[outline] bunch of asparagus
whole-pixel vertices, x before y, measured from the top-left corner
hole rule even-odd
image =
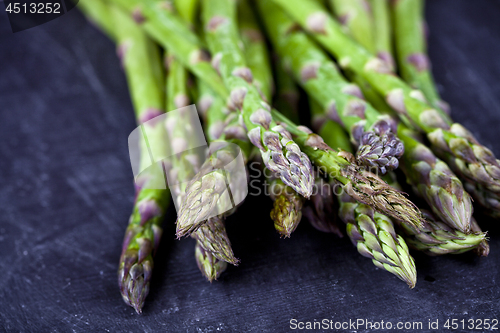
[[[178,208],[176,237],[192,236],[195,240],[195,259],[203,275],[210,281],[216,280],[229,264],[237,265],[225,227],[225,221],[237,207],[214,217],[212,213],[225,197],[227,181],[220,165],[240,153],[246,163],[258,156],[270,179],[273,207],[270,216],[280,236],[290,237],[304,215],[317,230],[344,236],[336,217],[345,223],[346,233],[361,254],[372,259],[375,265],[394,274],[413,288],[416,282],[416,269],[409,248],[432,255],[457,254],[472,250],[485,257],[489,251],[486,235],[473,217],[472,198],[493,216],[500,216],[500,164],[491,151],[479,143],[465,127],[451,120],[449,107],[440,97],[431,74],[424,33],[423,0],[331,0],[325,3],[315,0],[85,0],[79,6],[86,16],[114,40],[125,72],[139,125],[160,115],[196,103],[208,141],[214,146],[205,158],[181,147],[190,147],[191,136],[188,116],[179,111],[165,122],[155,122],[151,133],[167,131],[163,149],[180,152],[159,167],[172,186],[167,190],[153,189],[148,185],[163,181],[161,170],[149,170],[136,179],[137,190],[134,208],[126,231],[119,267],[119,284],[124,301],[140,313],[149,290],[154,253],[160,243],[162,218],[168,208],[171,192]],[[407,198],[396,181],[396,173],[402,173],[415,194],[423,199],[419,208]],[[299,86],[303,89],[311,107],[299,111]],[[148,164],[148,147],[142,147],[141,163]],[[163,48],[166,70],[162,67],[161,54]],[[311,129],[301,124],[300,120],[312,124]]]

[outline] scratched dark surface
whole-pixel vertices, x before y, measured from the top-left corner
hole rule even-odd
[[[209,285],[201,276],[193,258],[194,246],[192,239],[177,241],[173,237],[175,214],[172,210],[165,224],[165,236],[157,257],[150,295],[141,317],[123,303],[117,288],[116,272],[122,238],[132,206],[133,193],[132,176],[128,158],[127,139],[135,124],[126,84],[115,54],[114,45],[75,10],[45,25],[15,34],[10,32],[5,13],[0,9],[0,274],[0,331],[13,332],[280,332],[289,331],[289,319],[311,321],[326,318],[338,321],[360,318],[376,321],[419,321],[475,318],[499,318],[500,228],[479,213],[478,219],[491,236],[490,258],[476,258],[472,255],[431,258],[417,254],[418,284],[413,290],[388,273],[375,268],[369,260],[359,255],[346,238],[341,240],[317,232],[304,221],[289,240],[279,240],[268,217],[270,203],[262,198],[249,198],[245,204],[228,222],[228,231],[241,266],[229,268],[219,281]],[[500,157],[500,144],[497,137],[500,126],[500,2],[492,0],[434,0],[428,2],[427,15],[430,28],[430,51],[436,77],[444,97],[452,106],[454,119],[466,125]]]

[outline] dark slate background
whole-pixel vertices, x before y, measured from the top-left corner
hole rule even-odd
[[[30,30],[12,34],[5,13],[0,9],[0,244],[0,330],[8,332],[155,332],[288,332],[290,318],[306,321],[326,319],[337,321],[360,318],[376,321],[424,321],[439,319],[441,326],[446,319],[499,318],[499,295],[500,227],[478,212],[477,217],[492,238],[490,258],[476,258],[471,254],[433,258],[415,254],[418,271],[418,284],[413,290],[357,253],[349,241],[320,233],[304,222],[289,240],[280,240],[268,216],[270,201],[249,197],[244,206],[228,220],[228,231],[241,266],[229,268],[219,281],[209,284],[200,274],[193,258],[194,240],[174,241],[175,212],[171,210],[165,225],[165,236],[157,257],[150,295],[141,317],[123,303],[118,290],[116,272],[122,238],[132,206],[133,193],[132,176],[128,158],[127,139],[135,124],[126,84],[112,43],[74,10],[60,18]],[[452,105],[454,119],[467,125],[479,139],[500,157],[500,144],[497,138],[500,126],[500,2],[492,0],[428,0],[427,14],[430,30],[430,52],[442,96]]]

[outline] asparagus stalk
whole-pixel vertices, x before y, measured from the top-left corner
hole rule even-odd
[[[387,64],[390,68],[395,69],[395,64],[393,54],[392,40],[393,38],[391,26],[391,21],[389,4],[390,0],[369,0],[373,14],[374,26],[375,49],[377,56]]]
[[[412,87],[421,91],[424,95],[427,101],[434,107],[440,109],[449,114],[449,106],[440,97],[436,88],[431,71],[430,61],[427,55],[425,37],[424,4],[424,0],[403,0],[392,3],[392,9],[394,21],[395,40],[399,65],[402,78]]]
[[[465,191],[461,182],[443,161],[439,160],[426,146],[413,137],[417,135],[401,123],[398,128],[398,134],[405,145],[405,151],[403,158],[402,168],[407,178],[408,183],[412,185],[416,193],[423,197],[431,208],[435,216],[452,228],[459,230],[463,233],[467,234],[471,232],[471,220],[473,209],[470,196]]]
[[[78,7],[86,17],[88,21],[95,25],[99,29],[103,31],[109,38],[116,42],[115,33],[115,27],[113,24],[112,14],[110,12],[109,5],[101,0],[89,0],[78,4]]]
[[[487,256],[489,252],[489,246],[486,239],[486,233],[483,233],[475,220],[471,216],[472,233],[465,234],[456,228],[451,227],[442,222],[436,220],[428,210],[421,210],[424,214],[425,220],[422,230],[417,231],[410,225],[402,223],[398,224],[404,232],[403,238],[410,247],[430,255],[457,254],[465,252],[473,249],[480,255]],[[324,138],[333,137],[331,144],[345,149],[349,148],[348,140],[346,136],[342,136],[341,127],[330,121],[325,124],[320,133],[330,133],[330,136],[324,134]],[[395,177],[391,178],[389,183],[396,188],[400,188],[399,184],[395,183]],[[344,212],[342,211],[343,205],[341,202],[341,219]],[[405,164],[403,164],[401,169],[405,170]],[[411,152],[413,151],[412,147],[407,149]],[[385,178],[389,178],[392,174],[388,174]],[[351,214],[352,210],[346,210]]]
[[[395,75],[387,65],[379,59],[372,56],[369,52],[352,40],[343,32],[340,25],[332,19],[321,5],[313,0],[271,0],[278,4],[321,44],[338,59],[341,66],[352,70],[364,78],[381,94],[385,97],[388,103],[399,115],[402,120],[410,127],[416,127],[426,134],[435,153],[441,158],[461,177],[466,180],[483,185],[485,190],[498,193],[500,189],[500,164],[491,151],[479,143],[468,130],[458,123],[452,123],[447,115],[427,104],[423,95],[420,91],[413,89]]]
[[[330,5],[332,8],[340,23],[346,28],[345,31],[361,44],[369,51],[376,54],[373,16],[372,9],[369,2],[366,0],[329,0]]]
[[[247,67],[242,50],[239,46],[240,42],[236,26],[236,2],[229,0],[212,0],[211,2],[203,1],[202,12],[205,32],[209,47],[214,55],[213,65],[221,75],[225,84],[230,90],[230,102],[235,109],[241,110],[241,114],[248,131],[248,135],[251,142],[260,149],[263,160],[267,168],[280,176],[283,182],[305,197],[309,197],[312,189],[312,168],[309,159],[288,136],[281,134],[271,116],[269,104],[263,100],[253,82],[252,71]]]
[[[202,43],[190,28],[186,21],[176,15],[174,11],[174,7],[168,2],[151,0],[111,0],[129,12],[136,21],[140,23],[144,30],[156,41],[163,47],[171,52],[185,67],[199,78],[208,84],[221,97],[226,98],[229,93],[220,77],[210,64],[209,58],[202,47]]]
[[[205,116],[205,123],[206,131],[209,135],[209,142],[222,142],[224,137],[228,137],[229,129],[233,126],[240,128],[236,131],[243,133],[239,136],[244,140],[246,139],[243,128],[237,124],[237,120],[230,117],[229,111],[225,107],[223,100],[217,97],[214,93],[205,83],[198,81],[198,85],[200,93],[200,108]],[[210,218],[203,224],[192,234],[198,241],[203,248],[217,259],[236,265],[238,264],[239,260],[235,258],[229,242],[223,221],[225,217],[219,216]],[[209,271],[220,271],[225,266],[220,266]],[[205,264],[211,263],[216,265],[219,261],[207,261]],[[241,143],[241,146],[249,147],[248,140],[245,145]],[[208,280],[211,280],[210,276],[204,274]],[[249,148],[241,150],[244,152],[249,150]],[[229,215],[228,211],[225,216]]]
[[[347,193],[343,192],[338,198],[339,202],[339,215],[346,225],[347,233],[353,243],[357,248],[360,254],[371,259],[374,264],[378,267],[386,270],[395,275],[408,284],[412,288],[416,285],[416,270],[413,258],[409,253],[408,247],[402,237],[396,234],[393,223],[389,217],[374,211],[371,207],[356,201]],[[324,125],[320,132],[329,144],[346,150],[350,150],[350,146],[340,125],[332,121],[327,121]]]
[[[206,277],[209,282],[212,282],[213,280],[217,280],[220,275],[227,269],[227,262],[219,260],[209,251],[207,251],[202,247],[200,242],[196,242],[195,249],[195,257],[198,267],[202,273],[202,275]]]
[[[270,194],[273,201],[273,208],[271,211],[270,216],[274,223],[275,229],[279,232],[282,237],[289,238],[291,234],[296,228],[301,221],[302,213],[302,209],[305,199],[291,188],[285,185],[280,179],[274,178],[270,184]]]
[[[162,187],[152,186],[156,184],[164,184],[164,176],[157,164],[143,171],[136,181],[136,196],[133,211],[125,234],[119,263],[118,276],[119,287],[124,301],[131,306],[140,314],[146,297],[149,292],[149,285],[152,274],[153,264],[153,255],[158,247],[162,232],[161,224],[168,206],[170,198],[169,191],[165,189],[151,189]],[[117,43],[117,48],[127,79],[138,124],[141,124],[162,113],[163,109],[164,96],[161,88],[162,70],[160,57],[158,48],[124,12],[114,6],[98,2],[90,1],[89,6],[97,5],[93,8],[95,20],[98,24],[106,24],[104,30],[111,31]],[[148,133],[152,138],[163,135],[160,123],[146,125],[153,127],[148,129]],[[141,165],[145,167],[151,164],[146,147],[141,147]],[[159,149],[164,147],[153,147],[153,149]],[[100,14],[100,19],[95,19]],[[162,138],[157,138],[160,143]]]
[[[394,68],[394,62],[391,55],[388,51],[391,45],[384,45],[391,42],[390,35],[390,31],[385,31],[385,22],[379,22],[386,19],[383,14],[384,1],[371,2],[366,0],[358,0],[354,1],[346,0],[329,0],[335,9],[335,3],[349,8],[349,16],[358,18],[349,21],[348,25],[344,24],[345,18],[338,10],[334,10],[338,19],[354,39],[369,51],[375,54],[389,66]],[[344,72],[350,81],[358,85],[365,99],[381,113],[388,114],[389,107],[381,95],[361,76],[348,69],[344,69]],[[369,34],[366,31],[368,26],[370,30]],[[373,30],[376,34],[372,34]],[[379,48],[382,48],[379,53]]]
[[[415,234],[411,228],[403,228],[406,234],[405,239],[410,247],[432,256],[448,254],[459,254],[474,249],[479,249],[480,255],[486,256],[489,251],[489,247],[486,238],[486,233],[481,232],[476,222],[472,217],[472,223],[477,229],[473,233],[465,234],[458,230],[450,227],[444,223],[436,221],[432,214],[424,210],[423,211],[426,221],[422,232]]]
[[[268,31],[274,46],[284,62],[289,64],[297,81],[321,106],[330,119],[339,120],[350,133],[354,144],[359,145],[357,159],[359,163],[367,166],[379,168],[382,173],[398,167],[398,158],[402,155],[404,148],[402,144],[395,135],[390,117],[384,116],[363,100],[361,93],[358,87],[346,81],[338,71],[335,65],[323,51],[301,31],[293,29],[294,24],[281,9],[270,1],[259,0],[258,3]]]
[[[246,62],[253,75],[253,83],[258,89],[261,96],[266,102],[271,100],[273,85],[273,81],[267,48],[264,37],[261,33],[255,19],[253,11],[246,0],[238,1],[238,22],[241,38],[243,43]],[[273,177],[270,181],[270,196],[273,201],[273,208],[269,214],[274,223],[275,228],[282,237],[289,238],[300,222],[302,215],[302,207],[305,201],[301,195],[297,193],[294,189],[287,185],[279,178]]]
[[[253,82],[259,91],[262,97],[266,102],[270,103],[272,94],[274,89],[274,85],[267,47],[265,39],[260,30],[255,17],[254,12],[247,0],[239,0],[237,8],[237,18],[240,35],[243,46],[246,64],[253,74]]]
[[[295,138],[295,140],[308,155],[320,170],[326,174],[329,178],[337,180],[341,185],[344,191],[356,200],[369,206],[381,213],[387,215],[404,223],[415,226],[418,229],[423,222],[423,218],[418,208],[399,191],[388,185],[376,175],[354,164],[354,157],[349,153],[345,151],[338,152],[329,147],[319,135],[313,133],[307,128],[303,126],[298,127],[278,112],[273,110],[273,116],[284,125]]]
[[[209,260],[204,263],[202,272],[210,282],[214,277],[207,274],[206,266],[221,260],[237,265],[238,261],[234,256],[225,228],[224,223],[221,217],[216,216],[209,219],[192,234],[199,246],[212,257],[216,257],[217,261]],[[169,177],[177,180],[171,186],[172,191],[176,194],[177,206],[180,207],[185,198],[186,183],[199,171],[201,164],[201,157],[189,149],[173,157],[173,167],[170,171]],[[170,55],[167,61],[169,71],[167,78],[167,109],[172,110],[181,108],[189,105],[189,101],[187,89],[187,73],[183,66],[174,56]],[[170,135],[169,142],[173,145],[189,146],[189,140],[194,137],[196,133],[188,133],[192,129],[189,124],[190,120],[181,109],[168,118],[167,128]],[[181,1],[176,1],[176,8],[183,19],[190,23],[193,21],[197,0],[182,0],[181,7],[177,7]],[[199,255],[197,253],[196,257],[198,262]],[[219,271],[223,266],[219,266]]]
[[[347,225],[347,233],[360,254],[371,259],[374,264],[378,267],[388,271],[407,283],[412,289],[416,283],[416,270],[414,261],[403,238],[395,233],[392,221],[386,216],[373,211],[369,206],[359,203],[354,200],[348,195],[344,193],[341,198],[340,202],[340,217]]]
[[[276,108],[278,110],[289,119],[295,123],[299,123],[298,103],[299,103],[300,94],[294,80],[286,70],[279,59],[277,59],[274,67],[276,71],[276,83],[277,89],[276,96],[275,100],[273,104]]]
[[[187,22],[192,25],[193,25],[195,20],[195,16],[199,2],[198,0],[173,0],[173,4],[180,17],[181,17]]]

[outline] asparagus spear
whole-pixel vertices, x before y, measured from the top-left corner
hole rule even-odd
[[[164,184],[164,178],[161,168],[156,164],[142,172],[136,180],[136,196],[133,211],[125,234],[119,263],[118,276],[119,287],[124,301],[135,309],[137,313],[141,313],[145,299],[149,292],[149,287],[153,266],[153,255],[158,247],[162,232],[161,225],[170,199],[169,190],[151,188],[162,188],[154,185]],[[127,79],[138,124],[141,124],[162,113],[164,97],[161,87],[162,68],[159,52],[156,46],[127,15],[114,6],[91,0],[85,6],[92,7],[92,16],[95,22],[114,37],[117,43],[117,48]],[[152,138],[163,135],[161,127],[158,123],[145,125],[151,127],[147,131]],[[141,164],[144,168],[151,163],[146,147],[141,147]]]
[[[471,217],[472,232],[467,234],[462,232],[456,228],[451,227],[442,222],[436,221],[432,214],[426,210],[422,210],[424,214],[425,220],[422,230],[417,231],[410,225],[402,223],[397,224],[404,230],[404,239],[409,246],[417,250],[422,251],[430,255],[455,254],[462,253],[473,249],[480,255],[487,256],[489,250],[489,246],[486,240],[486,233],[483,233],[475,220]],[[333,137],[331,144],[345,149],[349,148],[348,141],[345,135],[343,137],[340,126],[330,121],[325,124],[319,133],[330,133],[330,136],[324,134],[324,138]],[[399,188],[399,184],[395,183],[395,177],[392,177],[388,183],[394,187]],[[344,212],[342,211],[343,205],[341,202],[341,219]],[[410,146],[408,149],[410,155],[413,150]],[[403,162],[402,168],[404,171],[405,165]],[[351,214],[352,210],[346,210]],[[417,168],[414,172],[419,172]],[[389,174],[385,178],[393,175]],[[404,136],[404,142],[406,137]]]
[[[173,4],[176,10],[180,17],[190,24],[193,25],[195,20],[195,16],[199,2],[198,0],[173,0]]]
[[[78,7],[86,17],[88,21],[95,25],[99,29],[103,31],[109,38],[116,42],[115,33],[115,27],[113,24],[113,20],[110,12],[109,5],[102,0],[89,0],[78,4]]]
[[[426,146],[413,137],[417,135],[401,123],[398,128],[398,134],[405,145],[405,151],[403,158],[402,168],[407,178],[408,183],[412,185],[415,192],[422,196],[432,209],[433,213],[443,222],[449,225],[451,228],[459,230],[463,233],[467,234],[471,232],[471,220],[473,209],[470,196],[465,191],[460,181],[443,161],[439,160]]]
[[[480,247],[480,255],[487,256],[489,247],[486,241],[486,234],[479,229],[473,233],[465,234],[458,230],[450,227],[444,223],[436,221],[432,214],[424,210],[423,211],[426,220],[423,231],[415,234],[411,228],[404,228],[406,234],[405,239],[409,246],[415,249],[430,255],[459,254]],[[472,218],[472,224],[478,228],[476,221]]]
[[[410,254],[407,246],[402,237],[396,234],[393,223],[389,217],[374,211],[371,207],[356,201],[347,193],[342,192],[338,198],[339,202],[339,217],[347,224],[346,229],[348,235],[360,254],[371,259],[374,264],[378,267],[386,270],[395,275],[408,284],[412,288],[416,285],[416,270],[414,261]],[[332,121],[327,121],[322,128],[320,132],[329,144],[346,150],[350,150],[350,146],[340,125]]]
[[[209,219],[192,234],[199,246],[218,260],[222,260],[236,265],[239,260],[235,258],[221,217],[216,216]],[[169,178],[177,180],[171,183],[171,189],[175,194],[176,201],[179,208],[185,199],[185,190],[187,182],[199,171],[201,164],[201,156],[189,149],[173,157],[173,167],[170,171]],[[171,54],[168,58],[167,95],[167,109],[171,110],[181,108],[189,105],[189,101],[187,89],[187,73],[183,65]],[[170,135],[169,142],[173,145],[178,145],[189,147],[189,141],[197,134],[189,132],[193,129],[189,125],[192,120],[181,110],[179,110],[170,117],[166,125]],[[176,8],[183,19],[190,23],[193,23],[194,15],[198,0],[184,0],[175,2]],[[207,279],[211,281],[213,277],[206,274]],[[215,261],[207,261],[203,267],[211,263]],[[208,270],[204,269],[201,273],[205,274]]]
[[[262,97],[266,102],[270,103],[272,94],[274,89],[274,85],[267,47],[265,39],[260,30],[253,11],[247,0],[239,0],[237,8],[237,18],[240,35],[243,46],[246,64],[253,74],[253,82],[259,91]]]
[[[224,98],[228,97],[228,91],[217,72],[211,67],[208,56],[202,48],[202,43],[184,20],[176,15],[175,16],[174,8],[169,2],[150,0],[110,0],[119,5],[131,14],[136,21],[140,23],[144,30],[163,47],[168,50],[189,70],[199,78],[208,84],[220,96]]]
[[[247,128],[250,141],[261,150],[261,154],[266,167],[273,172],[279,175],[283,182],[305,197],[309,197],[312,187],[312,168],[309,159],[288,136],[282,134],[277,129],[270,112],[270,106],[264,101],[253,83],[252,71],[247,67],[242,50],[239,46],[240,40],[235,23],[236,19],[236,2],[229,0],[213,0],[209,2],[203,1],[202,12],[205,32],[209,47],[214,55],[213,65],[221,75],[226,86],[231,90],[230,97],[230,102],[235,109],[241,110],[242,117]]]
[[[243,43],[246,62],[253,75],[253,83],[257,87],[262,98],[266,101],[270,101],[274,84],[265,40],[259,29],[258,25],[255,19],[253,11],[246,0],[238,1],[238,22],[241,38]],[[270,189],[270,196],[273,201],[273,208],[269,214],[274,223],[275,228],[282,237],[289,238],[291,234],[297,227],[302,217],[302,207],[305,201],[302,196],[289,186],[283,183],[281,179],[275,177],[271,177],[269,189]]]
[[[305,201],[303,197],[301,196],[291,188],[287,186],[278,178],[274,178],[270,184],[270,194],[273,201],[273,208],[270,214],[271,218],[274,222],[275,229],[279,232],[282,237],[289,238],[291,234],[297,228],[302,216],[302,207]]]
[[[205,116],[205,126],[209,135],[209,142],[222,142],[227,135],[227,128],[241,125],[235,124],[236,120],[231,123],[231,117],[228,118],[228,112],[222,99],[218,98],[208,86],[202,82],[198,81],[198,85],[200,93],[200,100],[199,104]],[[218,216],[217,217],[209,218],[206,223],[202,224],[192,235],[196,238],[205,251],[210,252],[217,260],[221,260],[237,266],[239,260],[234,257],[223,221],[226,217]],[[240,127],[238,131],[243,133],[240,135],[245,141],[244,129]],[[217,261],[208,261],[214,265],[217,264]],[[217,270],[221,271],[224,266],[220,266]],[[210,280],[209,274],[205,276]],[[211,271],[217,271],[214,267]],[[228,121],[228,125],[223,122]],[[214,130],[216,127],[221,129]],[[226,216],[230,214],[227,211]],[[248,141],[246,146],[249,147]]]
[[[390,11],[389,4],[390,0],[369,0],[369,1],[373,15],[374,25],[375,48],[377,56],[387,64],[390,68],[395,69],[395,63],[393,58],[392,35]]]
[[[203,275],[210,282],[217,279],[227,268],[227,262],[219,260],[213,256],[213,254],[209,251],[207,251],[202,247],[200,242],[197,242],[195,246],[195,258],[198,266]]]
[[[258,3],[268,31],[272,41],[278,53],[282,57],[284,62],[289,64],[296,79],[302,86],[322,107],[330,118],[341,121],[343,125],[350,133],[354,144],[359,145],[357,159],[360,164],[376,167],[383,173],[398,166],[398,158],[402,155],[404,147],[392,130],[396,127],[391,125],[390,117],[384,116],[363,100],[359,88],[345,80],[337,70],[335,65],[322,50],[301,31],[293,29],[294,24],[281,9],[270,1],[259,0]]]
[[[347,225],[347,233],[360,254],[371,259],[374,264],[378,267],[386,270],[395,275],[408,284],[412,289],[416,283],[416,269],[413,259],[409,253],[408,247],[402,237],[396,234],[391,220],[386,216],[379,213],[375,212],[368,206],[357,202],[344,192],[341,200],[340,217]]]
[[[273,104],[277,110],[279,110],[283,114],[289,119],[295,123],[299,123],[298,105],[300,96],[300,94],[294,80],[290,75],[285,69],[283,64],[281,63],[280,59],[276,59],[274,67],[276,71],[276,82],[277,90],[275,100]]]
[[[329,147],[320,136],[303,126],[298,127],[278,112],[273,110],[273,116],[284,125],[295,138],[295,140],[308,155],[318,168],[330,178],[337,180],[341,185],[344,191],[356,200],[367,205],[380,212],[410,225],[414,226],[418,229],[423,222],[423,218],[418,208],[401,193],[390,186],[374,174],[363,168],[359,167],[353,163],[354,157],[350,153],[343,151],[338,152]]]
[[[340,23],[347,29],[344,30],[351,35],[353,39],[357,40],[361,44],[369,51],[373,53],[376,53],[373,16],[370,4],[367,0],[329,0],[330,5],[332,8]]]
[[[394,63],[390,51],[391,41],[390,30],[386,29],[389,24],[388,19],[385,15],[384,9],[388,9],[385,3],[388,0],[376,1],[358,0],[354,1],[346,0],[330,0],[335,10],[335,7],[335,3],[339,3],[350,9],[350,16],[362,19],[354,19],[349,21],[349,24],[345,25],[344,22],[345,16],[342,16],[342,12],[335,11],[336,15],[339,20],[354,39],[369,51],[375,54],[389,66],[394,69]],[[345,74],[351,82],[355,83],[360,88],[365,99],[380,112],[388,115],[390,108],[381,95],[361,76],[348,69],[344,69]],[[366,32],[368,25],[370,32]],[[352,4],[358,3],[357,6]],[[359,1],[363,2],[360,5]],[[376,32],[374,35],[372,31]]]
[[[440,97],[437,90],[432,76],[429,58],[426,53],[425,28],[425,22],[423,17],[424,5],[424,0],[402,0],[392,3],[392,9],[394,21],[395,40],[399,65],[402,78],[412,87],[421,90],[429,104],[436,108],[440,109],[449,114],[449,106]]]
[[[374,57],[366,50],[348,37],[342,30],[340,25],[332,19],[320,4],[313,0],[271,0],[279,5],[332,54],[336,56],[341,66],[352,70],[366,79],[380,94],[384,95],[389,104],[409,127],[415,127],[426,133],[434,151],[437,155],[448,163],[455,173],[466,180],[483,185],[485,190],[498,193],[500,189],[500,164],[491,151],[479,143],[468,130],[458,123],[452,123],[447,115],[427,104],[423,95],[420,91],[414,90],[395,75],[385,63]]]

